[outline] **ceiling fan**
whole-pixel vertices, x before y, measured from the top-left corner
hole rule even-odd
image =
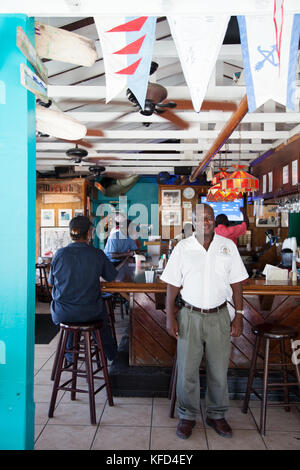
[[[84,163],[97,163],[90,167],[89,166],[89,170],[93,176],[97,177],[101,176],[105,176],[112,179],[123,179],[131,176],[124,172],[120,172],[106,171],[105,167],[102,165],[110,161],[115,160],[121,160],[117,157],[102,156],[92,157],[88,157],[88,153],[86,149],[79,148],[77,144],[75,147],[67,150],[66,153],[68,160],[72,161],[74,165],[81,165]]]
[[[105,123],[103,128],[107,127],[112,123],[117,121],[123,117],[134,112],[138,112],[145,116],[150,116],[155,113],[170,122],[180,129],[185,129],[189,128],[189,123],[176,114],[171,110],[195,110],[191,100],[176,99],[176,101],[167,101],[168,92],[165,87],[157,83],[149,82],[147,90],[144,109],[141,108],[135,96],[129,88],[126,93],[129,102],[133,104],[135,109],[126,111],[121,115],[114,119]],[[214,110],[234,112],[237,108],[236,103],[229,101],[224,101],[204,100],[202,104],[201,111]],[[104,99],[92,100],[87,103],[83,103],[83,100],[74,99],[72,103],[80,103],[80,107],[89,104],[95,104],[106,103]],[[113,100],[106,104],[113,106],[116,105],[129,108],[127,102]],[[158,69],[158,64],[152,61],[150,71],[150,76]],[[142,123],[148,127],[151,123]]]

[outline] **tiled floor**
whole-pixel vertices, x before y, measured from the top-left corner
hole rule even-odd
[[[219,436],[210,428],[205,425],[203,418],[204,410],[203,406],[192,435],[189,439],[183,440],[176,437],[175,432],[178,420],[168,418],[169,400],[165,398],[114,397],[114,407],[108,406],[105,391],[101,391],[96,397],[97,426],[90,425],[87,395],[80,394],[76,401],[71,402],[69,392],[63,392],[59,394],[53,418],[49,419],[47,415],[52,385],[50,375],[58,337],[57,336],[47,345],[35,345],[35,394],[36,412],[35,449],[44,450],[197,450],[262,450],[267,449],[286,450],[300,450],[300,411],[295,407],[289,414],[280,408],[269,409],[267,415],[267,434],[262,438],[258,432],[259,414],[259,402],[251,401],[249,413],[245,415],[241,411],[241,402],[232,400],[227,418],[233,429],[233,438],[225,439]],[[119,341],[127,321],[117,316],[116,328]],[[49,313],[48,304],[37,304],[37,313]]]

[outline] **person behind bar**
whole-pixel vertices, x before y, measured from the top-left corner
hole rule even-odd
[[[235,225],[230,226],[228,218],[225,214],[220,214],[216,217],[215,222],[215,233],[219,235],[227,238],[232,240],[236,245],[239,237],[245,234],[249,226],[249,220],[245,208],[240,207],[240,211],[243,213],[244,220],[242,223]]]
[[[206,392],[206,423],[223,437],[232,437],[232,430],[224,417],[229,405],[227,379],[227,374],[230,352],[230,336],[240,336],[243,329],[243,315],[242,282],[248,275],[235,244],[230,240],[215,234],[213,209],[207,204],[198,204],[193,214],[194,234],[179,242],[175,247],[163,272],[160,279],[168,284],[166,304],[167,320],[167,329],[170,335],[177,339],[177,362],[178,368],[177,391],[179,423],[176,432],[178,438],[187,439],[196,423],[196,415],[200,409],[200,395],[199,370],[205,345],[207,391]],[[235,308],[235,316],[232,322],[226,304],[227,294],[232,289]],[[178,311],[175,301],[181,289],[182,307]]]
[[[128,234],[128,226],[126,217],[121,214],[117,214],[116,219],[115,218],[117,228],[112,230],[107,240],[106,245],[104,251],[108,258],[115,264],[119,264],[125,257],[129,256],[133,256],[138,247],[136,241],[131,238]]]
[[[56,251],[51,264],[49,279],[49,283],[53,286],[51,308],[52,319],[55,324],[62,322],[90,322],[100,320],[104,320],[104,327],[100,330],[105,354],[110,361],[114,359],[117,349],[108,325],[107,314],[101,297],[100,282],[100,276],[109,281],[114,280],[118,272],[102,250],[88,245],[91,229],[91,224],[88,218],[84,216],[77,216],[70,221],[69,228],[72,241],[69,245]],[[68,335],[67,349],[72,348],[73,338],[71,334]],[[72,353],[66,353],[67,364],[72,362]]]

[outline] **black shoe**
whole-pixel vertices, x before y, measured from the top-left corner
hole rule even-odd
[[[187,439],[191,436],[193,427],[195,426],[196,422],[197,421],[193,420],[180,419],[179,423],[177,427],[176,434],[179,438],[183,439]]]
[[[206,419],[206,424],[213,428],[217,433],[223,437],[230,438],[232,437],[232,429],[224,418],[220,419],[212,419],[208,417]]]

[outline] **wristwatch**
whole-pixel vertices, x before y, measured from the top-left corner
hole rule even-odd
[[[236,310],[236,313],[238,313],[242,315],[244,315],[244,310]]]

